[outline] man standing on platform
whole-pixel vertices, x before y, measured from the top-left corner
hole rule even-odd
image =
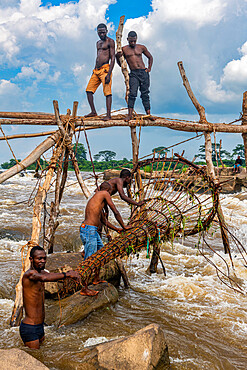
[[[137,44],[137,35],[135,31],[130,31],[127,38],[129,45],[124,46],[121,51],[116,54],[117,62],[121,67],[119,59],[122,54],[126,60],[131,72],[130,71],[129,78],[129,89],[130,87],[128,98],[128,115],[127,120],[131,120],[133,113],[135,101],[137,96],[138,88],[140,89],[142,102],[145,110],[148,115],[150,115],[150,101],[149,94],[150,80],[149,73],[151,70],[153,62],[153,58],[147,48],[143,45]],[[142,58],[143,53],[148,59],[148,67],[146,68]],[[154,117],[150,116],[149,119],[154,120]]]
[[[111,86],[112,72],[115,62],[115,45],[114,40],[107,36],[107,28],[105,24],[102,23],[97,26],[97,32],[100,39],[96,44],[97,52],[97,56],[96,61],[95,68],[87,86],[86,91],[88,100],[91,110],[91,112],[84,117],[91,117],[98,116],[94,104],[94,100],[93,95],[101,83],[103,84],[103,91],[106,98],[106,103],[107,115],[103,118],[105,121],[111,119],[111,111],[112,97]]]

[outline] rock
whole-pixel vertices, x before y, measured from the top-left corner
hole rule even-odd
[[[46,308],[45,323],[49,325],[53,324],[60,325],[69,325],[77,322],[85,318],[92,312],[109,304],[116,303],[118,299],[118,292],[116,288],[112,285],[108,283],[100,283],[102,284],[88,286],[93,290],[98,290],[99,294],[93,297],[83,296],[78,292],[66,298],[61,299],[59,303],[51,300],[46,300]]]
[[[170,369],[170,363],[168,351],[168,347],[165,340],[164,334],[160,326],[156,324],[151,324],[146,327],[138,331],[134,334],[130,336],[89,347],[69,358],[63,357],[63,366],[69,365],[69,369],[98,370],[152,370],[166,370]]]
[[[46,268],[49,272],[64,272],[68,271],[72,269],[74,270],[82,261],[81,253],[74,253],[55,253],[48,255],[47,259]],[[100,269],[100,279],[105,280],[118,287],[120,283],[121,274],[117,265],[116,261],[111,261]],[[45,283],[45,293],[47,298],[53,298],[57,299],[58,297],[57,293],[63,290],[64,283],[62,282],[53,282]]]
[[[36,359],[35,358],[24,351],[16,348],[11,348],[13,349],[0,349],[0,356],[1,360],[0,365],[0,369],[9,370],[14,370],[12,369],[21,370],[25,370],[29,369],[36,370],[45,370],[45,369],[49,370],[50,369]]]

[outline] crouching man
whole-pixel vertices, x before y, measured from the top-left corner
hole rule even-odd
[[[44,271],[46,262],[46,252],[41,246],[36,246],[31,249],[30,254],[31,268],[25,272],[22,279],[23,295],[23,304],[25,311],[25,316],[20,325],[20,335],[25,345],[33,349],[39,349],[41,344],[44,340],[44,321],[45,317],[44,296],[44,282],[53,282],[67,278],[73,278],[80,284],[80,276],[78,272],[72,270],[67,272],[57,273],[49,273]]]

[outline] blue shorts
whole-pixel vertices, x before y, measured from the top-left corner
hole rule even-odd
[[[44,323],[36,325],[24,324],[26,323],[21,322],[19,329],[20,335],[24,343],[33,341],[37,340],[41,340],[44,336]]]
[[[94,253],[101,249],[103,247],[103,243],[97,231],[99,229],[95,226],[94,226],[82,224],[80,228],[80,237],[83,243],[84,247],[85,254],[84,261]]]

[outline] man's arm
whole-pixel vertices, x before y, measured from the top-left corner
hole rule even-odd
[[[122,200],[123,200],[130,204],[137,206],[140,206],[145,203],[143,201],[139,202],[137,202],[125,195],[122,184],[118,182],[117,185],[117,189],[120,196]]]
[[[119,212],[116,208],[113,202],[112,201],[111,197],[108,192],[107,194],[106,192],[105,199],[108,205],[113,212],[116,219],[123,229],[127,228],[126,227]]]
[[[109,70],[105,79],[105,83],[108,84],[109,84],[111,75],[115,62],[115,44],[114,40],[110,39],[109,44],[110,42],[110,56],[111,62],[109,68]]]
[[[152,67],[153,62],[153,58],[151,54],[145,46],[143,46],[143,53],[148,59],[148,68],[146,68],[146,72],[150,72]]]
[[[117,52],[116,55],[116,59],[117,63],[121,68],[120,57],[123,56],[125,57],[123,50],[123,47],[122,50]]]
[[[31,270],[28,275],[27,278],[28,278],[32,281],[50,282],[54,282],[59,280],[63,280],[66,278],[72,278],[76,280],[79,284],[81,281],[81,279],[79,273],[76,271],[71,270],[65,273],[50,273],[43,271],[45,272],[40,273],[36,271],[32,270]]]

